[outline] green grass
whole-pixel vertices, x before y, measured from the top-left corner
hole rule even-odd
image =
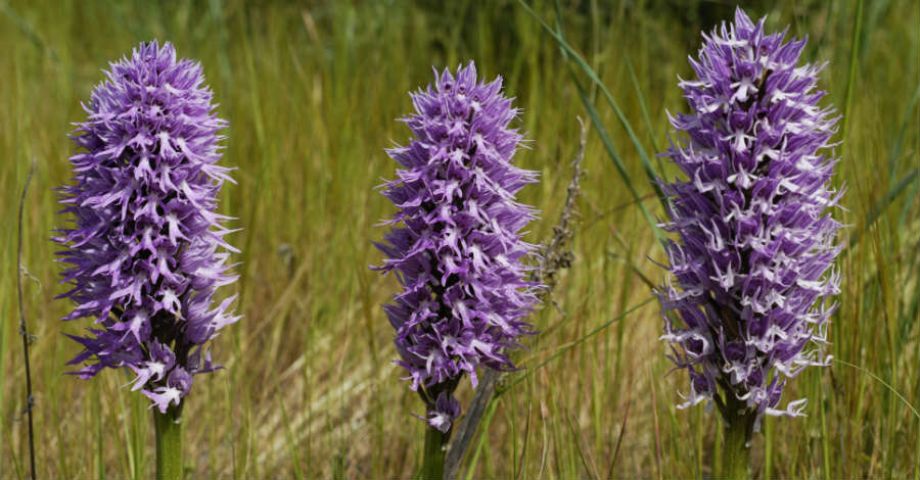
[[[62,336],[87,324],[59,322],[69,304],[52,298],[63,291],[49,238],[60,219],[53,189],[69,179],[70,124],[83,118],[80,103],[101,78],[100,68],[150,37],[174,42],[181,55],[200,59],[230,127],[224,163],[239,168],[222,197],[221,210],[237,217],[240,307],[245,319],[216,340],[216,357],[228,368],[198,379],[185,411],[185,464],[197,478],[410,478],[421,454],[422,424],[410,416],[423,410],[392,362],[391,330],[379,307],[396,289],[395,281],[367,269],[381,259],[369,244],[384,234],[375,224],[393,210],[374,188],[396,168],[382,150],[409,135],[397,119],[412,108],[406,92],[430,81],[431,69],[474,58],[485,76],[504,75],[506,88],[524,110],[520,125],[532,142],[517,161],[542,173],[542,183],[524,190],[523,200],[543,210],[527,239],[547,240],[564,198],[579,134],[578,115],[604,130],[588,139],[574,263],[553,294],[562,309],[547,308],[532,318],[543,334],[518,356],[524,371],[485,412],[489,435],[475,437],[461,473],[463,478],[689,478],[711,474],[711,447],[720,435],[715,412],[675,410],[687,377],[669,371],[658,310],[643,279],[663,282],[661,249],[635,197],[653,220],[663,214],[646,174],[660,169],[655,146],[667,145],[666,109],[683,110],[676,75],[690,76],[686,56],[697,51],[702,23],[731,16],[729,6],[683,2],[560,2],[527,2],[552,31],[564,32],[567,52],[519,2],[331,2],[303,7],[274,2],[252,7],[239,0],[176,1],[161,9],[156,2],[0,0],[0,219],[0,393],[0,479],[26,476],[23,368],[16,322],[15,205],[32,157],[38,165],[26,210],[26,307],[32,330],[39,474],[44,478],[150,478],[154,466],[153,429],[145,400],[123,388],[129,376],[112,370],[87,383],[63,374],[76,345]],[[855,2],[796,1],[771,9],[756,1],[748,13],[768,16],[768,26],[811,37],[805,58],[828,62],[821,83],[847,121],[835,183],[848,189],[838,216],[849,227],[843,238],[855,240],[839,261],[843,293],[830,330],[831,352],[841,362],[828,369],[810,369],[791,384],[786,398],[810,397],[806,419],[769,419],[753,445],[756,475],[786,478],[920,478],[920,422],[907,403],[920,407],[920,219],[920,28],[920,9],[910,0],[864,2],[859,24]],[[464,403],[473,395],[467,382],[459,391]],[[612,146],[623,171],[610,161]]]

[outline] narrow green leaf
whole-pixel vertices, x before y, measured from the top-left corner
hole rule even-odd
[[[915,168],[906,175],[892,188],[870,209],[862,226],[851,234],[850,239],[844,250],[843,254],[847,253],[858,244],[864,234],[881,216],[885,211],[903,191],[915,181],[920,173],[920,168]]]
[[[610,91],[582,56],[577,53],[565,39],[563,35],[549,25],[523,0],[518,0],[519,4],[524,8],[527,13],[540,23],[544,30],[551,35],[566,55],[566,59],[571,58],[578,66],[602,92],[608,104],[614,111],[621,124],[626,131],[638,154],[643,168],[650,183],[663,206],[667,206],[666,200],[656,180],[658,176],[655,172],[647,153]]]

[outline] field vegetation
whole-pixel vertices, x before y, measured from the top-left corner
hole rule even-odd
[[[655,170],[670,179],[678,172],[655,155],[669,144],[667,113],[686,109],[676,82],[692,75],[687,59],[701,44],[700,32],[732,17],[733,4],[681,1],[526,1],[532,12],[515,1],[259,2],[232,0],[155,2],[0,0],[0,266],[0,479],[27,476],[24,372],[16,300],[16,218],[18,198],[32,161],[37,165],[24,213],[24,300],[31,335],[37,458],[41,478],[150,478],[153,466],[153,431],[147,399],[128,391],[129,374],[111,371],[90,382],[64,375],[78,345],[64,336],[87,325],[59,321],[71,305],[54,297],[63,292],[51,236],[63,223],[54,189],[69,180],[70,133],[103,67],[145,39],[171,40],[181,55],[200,60],[229,126],[224,159],[239,183],[224,188],[221,207],[242,230],[229,238],[239,249],[238,309],[245,317],[215,341],[215,358],[226,368],[197,380],[184,414],[187,478],[411,478],[421,454],[421,405],[393,362],[392,330],[380,307],[396,290],[396,281],[368,269],[382,258],[370,243],[385,234],[379,224],[394,208],[374,189],[397,168],[382,150],[407,139],[409,132],[397,119],[412,110],[407,92],[430,82],[432,70],[474,59],[485,76],[503,75],[506,91],[524,111],[518,124],[530,142],[516,157],[520,165],[541,172],[541,182],[524,190],[521,200],[542,210],[526,239],[547,242],[563,205],[580,137],[579,116],[589,125],[573,240],[574,260],[533,322],[539,331],[515,357],[520,369],[502,382],[461,465],[462,478],[697,478],[707,476],[721,435],[716,411],[675,409],[688,381],[665,357],[660,310],[650,287],[665,282],[664,253],[629,189],[633,188],[652,218],[664,218],[636,144],[646,151]],[[809,397],[805,419],[768,419],[755,441],[753,464],[757,478],[920,478],[920,110],[920,7],[911,0],[800,1],[744,5],[751,17],[768,16],[767,26],[810,38],[804,58],[826,64],[820,83],[841,114],[836,185],[847,190],[836,216],[847,226],[842,234],[840,307],[829,326],[833,367],[808,370],[787,389],[787,399]],[[465,405],[474,393],[466,381],[458,391]],[[600,80],[623,115],[621,119],[596,80]]]

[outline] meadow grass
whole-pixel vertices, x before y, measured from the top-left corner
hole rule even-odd
[[[521,369],[503,382],[461,467],[463,478],[686,478],[709,476],[721,434],[716,412],[675,409],[687,381],[664,357],[659,309],[646,282],[663,282],[662,250],[650,225],[664,213],[647,178],[650,169],[672,179],[676,172],[655,156],[669,142],[666,112],[685,108],[675,79],[692,74],[685,58],[699,47],[699,30],[731,16],[732,6],[682,2],[529,2],[532,13],[516,2],[329,2],[295,6],[273,1],[254,6],[235,0],[156,2],[0,0],[0,220],[0,431],[0,479],[27,476],[24,372],[17,328],[15,224],[18,195],[32,159],[38,164],[25,212],[26,311],[35,340],[32,353],[39,474],[44,478],[149,478],[153,467],[153,431],[146,399],[128,392],[129,375],[112,370],[87,383],[63,374],[77,345],[63,336],[87,325],[58,321],[70,305],[52,298],[63,291],[50,237],[61,223],[54,188],[69,180],[69,133],[103,66],[151,37],[174,42],[181,56],[200,59],[229,126],[224,164],[239,168],[222,195],[221,210],[236,217],[240,305],[244,319],[215,341],[215,355],[227,368],[199,379],[186,407],[186,464],[196,478],[410,478],[421,454],[420,404],[393,363],[392,331],[379,306],[397,289],[395,281],[367,269],[382,258],[369,244],[385,232],[376,224],[393,210],[375,188],[396,169],[382,150],[409,137],[406,127],[395,120],[412,109],[406,92],[430,82],[432,65],[444,68],[474,58],[485,76],[504,75],[506,90],[524,110],[519,125],[531,141],[516,157],[522,166],[540,171],[543,182],[524,190],[521,198],[544,212],[526,238],[536,242],[548,239],[564,199],[579,136],[578,115],[595,126],[587,145],[572,268],[562,274],[552,299],[560,308],[546,308],[531,318],[541,332],[516,356]],[[848,188],[837,216],[848,226],[841,239],[850,245],[839,261],[843,292],[829,334],[836,363],[829,369],[810,369],[790,385],[786,399],[809,397],[805,419],[767,419],[753,451],[758,478],[920,478],[920,418],[912,408],[920,405],[920,193],[920,8],[910,0],[864,2],[796,1],[769,8],[757,1],[747,9],[752,16],[769,15],[768,26],[811,38],[804,58],[829,63],[820,80],[844,118],[835,184]],[[458,392],[464,404],[473,396],[467,381]]]

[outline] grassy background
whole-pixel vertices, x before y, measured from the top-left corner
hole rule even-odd
[[[391,330],[379,306],[397,289],[394,280],[367,270],[381,259],[369,244],[385,232],[374,225],[393,210],[374,188],[396,168],[382,149],[407,138],[407,129],[393,120],[411,109],[407,91],[429,82],[432,68],[474,59],[485,76],[505,75],[507,91],[525,111],[519,125],[533,142],[516,157],[522,166],[542,171],[542,183],[524,190],[522,199],[545,212],[527,238],[547,240],[559,211],[578,142],[577,117],[586,115],[558,44],[514,1],[329,2],[297,6],[268,1],[257,6],[234,0],[153,2],[0,0],[0,265],[0,479],[26,476],[23,365],[16,320],[15,216],[17,199],[32,157],[38,163],[25,220],[26,306],[32,332],[39,474],[45,478],[149,478],[153,471],[152,428],[146,400],[124,388],[130,376],[112,370],[87,383],[62,374],[77,345],[63,337],[87,325],[58,321],[70,305],[52,298],[62,291],[49,237],[59,219],[53,189],[69,179],[70,124],[83,118],[80,103],[101,78],[100,69],[146,38],[174,41],[181,55],[201,60],[230,128],[224,164],[239,168],[220,205],[244,229],[231,240],[242,249],[239,289],[244,320],[216,340],[216,357],[228,368],[197,380],[185,414],[186,464],[196,478],[336,477],[355,478],[410,477],[421,451],[422,423],[410,416],[423,410],[392,362]],[[834,357],[848,363],[806,372],[791,384],[786,400],[808,396],[807,419],[769,419],[754,446],[754,469],[759,478],[920,478],[920,423],[902,399],[920,405],[920,342],[918,273],[920,133],[920,7],[911,0],[877,0],[858,8],[855,2],[755,2],[747,7],[752,16],[768,15],[768,26],[811,37],[805,58],[829,63],[821,83],[848,122],[835,183],[849,189],[838,215],[850,227],[844,236],[859,239],[840,260],[843,293],[830,332]],[[574,262],[553,296],[560,309],[546,308],[532,320],[545,334],[532,340],[518,361],[525,370],[566,349],[504,393],[490,408],[488,436],[478,436],[462,470],[471,478],[688,478],[709,475],[710,446],[718,443],[716,415],[703,409],[675,410],[686,375],[669,374],[657,305],[652,301],[624,316],[620,314],[652,296],[640,277],[663,281],[662,253],[594,131],[588,143]],[[691,75],[686,57],[698,49],[700,29],[731,16],[732,5],[680,1],[586,2],[562,1],[562,20],[568,39],[608,86],[645,149],[653,153],[668,141],[665,109],[684,109],[675,77]],[[595,107],[649,211],[662,213],[640,168],[639,156],[610,107],[599,97]],[[536,2],[536,12],[554,25],[556,13],[551,2]],[[600,327],[597,334],[570,348],[564,347]],[[472,389],[464,382],[460,397],[470,399]]]

